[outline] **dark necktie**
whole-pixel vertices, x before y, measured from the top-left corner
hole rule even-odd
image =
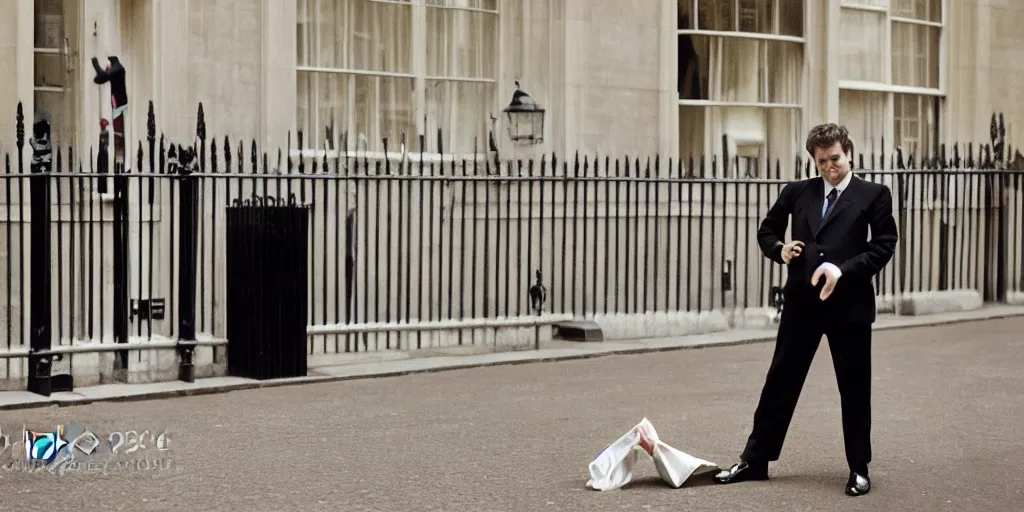
[[[837,189],[833,188],[826,198],[826,202],[824,210],[822,215],[822,219],[826,218],[830,211],[837,197],[838,193]]]

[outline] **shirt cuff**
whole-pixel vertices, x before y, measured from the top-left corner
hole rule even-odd
[[[784,246],[783,242],[777,241],[771,252],[770,257],[772,260],[780,264],[785,264],[785,263],[781,255],[782,250]]]
[[[842,272],[837,266],[832,263],[828,262],[824,262],[819,266],[817,270],[825,269],[829,271],[836,279],[841,278]]]

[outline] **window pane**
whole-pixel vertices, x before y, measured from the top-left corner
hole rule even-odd
[[[397,148],[404,133],[408,146],[416,137],[413,101],[413,79],[327,73],[299,72],[297,92],[298,108],[297,128],[304,133],[304,147],[322,150],[325,127],[333,125],[338,138],[342,137],[348,132],[349,150],[383,151],[383,137],[388,137],[389,149]]]
[[[34,86],[38,88],[45,88],[34,93],[34,108],[36,112],[48,112],[50,116],[51,132],[51,139],[56,144],[73,144],[75,121],[77,115],[74,109],[73,94],[74,85],[72,76],[67,72],[65,56],[61,54],[35,53],[34,58]],[[26,140],[34,120],[34,115],[27,111],[25,115],[26,133]]]
[[[939,88],[939,65],[940,29],[936,27],[906,23],[894,22],[892,29],[892,78],[894,84],[899,85],[934,88]]]
[[[679,35],[678,40],[679,48],[678,89],[682,99],[708,99],[716,101],[755,102],[764,101],[762,82],[763,62],[761,49],[763,41],[728,37],[696,35]]]
[[[74,124],[75,114],[69,93],[46,91],[36,91],[34,95],[34,106],[35,112],[48,112],[51,129],[51,139],[54,149],[59,145],[66,146],[74,144]],[[26,147],[31,136],[32,126],[34,122],[34,114],[25,113]]]
[[[709,37],[689,34],[677,34],[677,49],[677,90],[681,99],[708,99],[708,92],[707,88],[709,64],[708,57]]]
[[[778,108],[765,109],[765,124],[768,162],[761,163],[760,177],[767,177],[765,163],[771,163],[771,176],[775,176],[777,161],[779,165],[778,170],[783,178],[793,176],[795,172],[794,167],[796,158],[806,158],[806,151],[803,149],[807,130],[802,126],[802,109]]]
[[[497,15],[486,12],[458,9],[428,8],[426,12],[426,35],[427,75],[438,77],[487,78],[493,79],[497,78]]]
[[[297,59],[298,65],[303,66],[407,73],[411,72],[412,24],[411,6],[407,0],[383,2],[371,0],[298,0],[298,20]]]
[[[880,82],[884,81],[885,33],[885,13],[844,9],[840,15],[841,39],[839,45],[840,79]]]
[[[678,79],[677,90],[681,99],[705,99],[717,101],[797,104],[801,102],[801,90],[804,46],[799,43],[687,34],[678,35]]]
[[[35,13],[34,42],[35,48],[45,48],[58,49],[63,47],[64,35],[64,0],[36,0]]]
[[[693,7],[694,3],[693,0],[677,0],[677,29],[683,29],[687,30],[691,29],[695,29],[694,22]]]
[[[794,36],[803,36],[804,8],[804,0],[732,0],[726,1],[698,0],[698,29],[715,31],[767,33]],[[694,28],[691,23],[693,0],[678,0],[679,28],[689,29]],[[682,23],[685,15],[686,23]]]
[[[905,162],[912,155],[916,155],[915,162],[920,162],[923,157],[932,157],[935,149],[935,131],[937,127],[935,108],[935,97],[930,96],[903,94],[894,94],[894,133],[896,146],[902,148]]]
[[[780,163],[783,178],[792,176],[794,159],[799,156],[804,135],[801,129],[801,109],[740,107],[705,107],[681,106],[679,112],[680,134],[680,156],[683,160],[684,167],[689,166],[692,158],[694,176],[701,175],[701,158],[705,158],[704,177],[712,177],[712,156],[717,157],[715,177],[766,177],[769,163],[774,177],[776,160]],[[721,161],[723,154],[723,136],[729,153],[729,162],[726,173]]]
[[[347,100],[348,92],[348,76],[335,74],[323,74],[299,71],[297,75],[297,130],[302,133],[302,148],[324,149],[323,138],[326,126],[334,126],[336,132],[343,132],[348,122]]]
[[[360,135],[366,137],[368,147],[383,150],[383,140],[386,136],[389,140],[389,148],[397,150],[404,134],[407,145],[411,145],[417,134],[416,130],[414,100],[414,79],[408,78],[354,76],[355,94],[356,126]]]
[[[774,33],[773,26],[773,8],[774,0],[739,0],[739,10],[738,14],[739,22],[739,31],[744,32],[767,33]]]
[[[870,154],[880,152],[886,124],[886,93],[876,92],[840,90],[840,115],[839,122],[848,128],[854,144],[854,160],[858,162],[858,155],[865,154],[865,165],[870,166]],[[891,146],[890,142],[886,142],[887,146]]]
[[[804,34],[804,0],[778,0],[779,10],[779,34],[784,35],[802,37]]]
[[[443,152],[466,153],[480,152],[485,153],[488,147],[488,132],[491,128],[488,112],[500,116],[493,106],[495,85],[491,83],[443,81],[428,81],[426,90],[427,144],[425,151],[438,151],[438,129],[441,130],[441,143]],[[496,130],[505,130],[505,118],[499,117]],[[495,137],[500,137],[506,131],[495,133]]]
[[[748,102],[758,102],[763,101],[761,82],[762,63],[760,41],[754,40],[715,37],[711,39],[712,44],[710,48],[711,54],[716,57],[712,61],[713,68],[710,85],[711,99],[725,101]],[[716,59],[721,54],[721,60]],[[716,80],[721,76],[721,81]]]
[[[772,103],[793,104],[802,104],[801,92],[803,64],[803,44],[778,41],[765,41],[767,56],[766,66],[768,73],[767,80],[768,96],[767,101]]]
[[[691,172],[693,176],[698,176],[701,159],[705,152],[704,145],[706,141],[705,127],[707,126],[706,118],[710,113],[709,107],[695,106],[680,106],[678,114],[679,120],[679,154],[685,168],[690,169],[689,165],[693,165]]]
[[[57,53],[48,53],[36,52],[34,55],[34,85],[37,87],[57,87],[62,88],[66,86],[73,86],[66,78],[67,72],[67,68],[64,55]],[[101,62],[101,66],[107,66],[106,58]]]
[[[941,7],[941,0],[894,0],[891,14],[895,17],[901,17],[936,22],[942,22]]]
[[[700,0],[698,7],[698,29],[703,30],[726,31],[737,31],[737,26],[736,14],[734,9],[735,5],[733,1]]]

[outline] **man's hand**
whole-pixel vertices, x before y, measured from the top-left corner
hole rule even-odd
[[[793,258],[799,257],[802,253],[803,242],[799,241],[792,241],[782,246],[781,257],[783,259],[784,263],[788,265]]]
[[[833,292],[837,282],[842,274],[833,264],[828,263],[824,263],[816,270],[811,279],[812,286],[816,286],[819,280],[823,275],[825,278],[825,283],[819,296],[822,301],[826,300]]]

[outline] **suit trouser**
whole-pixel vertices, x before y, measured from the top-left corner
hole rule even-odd
[[[871,421],[871,325],[867,323],[834,323],[828,321],[828,316],[811,310],[790,310],[781,320],[774,354],[754,416],[753,428],[740,459],[747,461],[773,461],[778,460],[800,394],[814,356],[823,335],[827,336],[841,399],[842,420],[846,457],[851,470],[863,471],[871,461],[870,433]]]

